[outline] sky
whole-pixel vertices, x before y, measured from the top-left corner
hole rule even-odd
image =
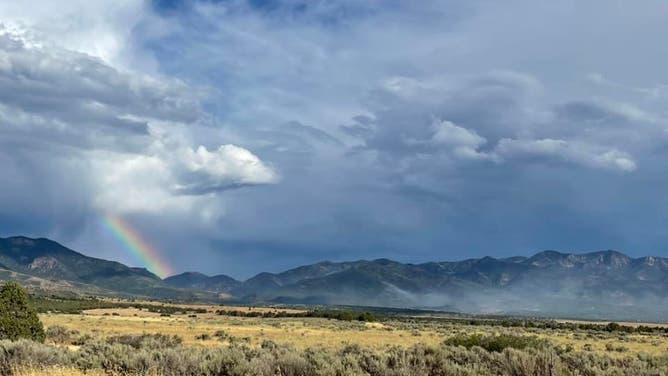
[[[0,236],[22,235],[51,238],[88,255],[151,268],[151,264],[126,249],[118,237],[103,224],[111,218],[124,222],[174,273],[189,270],[245,278],[262,271],[279,271],[310,262],[386,258],[412,263],[492,256],[528,255],[547,249],[575,252],[614,249],[633,255],[668,256],[668,69],[664,36],[668,34],[668,3],[662,1],[422,0],[308,0],[118,0],[38,0],[27,2],[0,0]]]

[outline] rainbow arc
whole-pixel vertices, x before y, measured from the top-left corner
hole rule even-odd
[[[143,263],[150,271],[163,278],[174,274],[174,269],[165,261],[157,250],[148,242],[127,222],[120,217],[112,214],[107,214],[103,219],[104,226],[108,229],[127,251]]]

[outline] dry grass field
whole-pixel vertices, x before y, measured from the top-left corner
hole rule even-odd
[[[349,344],[357,344],[378,349],[393,345],[410,346],[419,343],[436,344],[443,340],[443,334],[424,329],[398,328],[390,324],[382,323],[365,323],[354,321],[348,322],[319,318],[272,318],[234,317],[211,314],[199,314],[192,318],[187,315],[173,315],[169,317],[163,317],[156,313],[132,309],[98,309],[86,311],[83,315],[49,314],[41,315],[41,319],[46,327],[57,325],[77,330],[84,334],[104,337],[126,334],[157,333],[181,336],[185,346],[203,346],[208,347],[229,345],[229,340],[221,341],[213,337],[216,332],[222,330],[235,340],[245,342],[252,346],[258,346],[265,340],[290,344],[300,349],[311,347],[323,347],[329,349],[338,349]],[[211,339],[200,339],[208,334]]]
[[[315,317],[241,317],[249,312],[304,314],[302,310],[265,307],[261,308],[181,305],[182,310],[169,313],[151,311],[151,302],[141,302],[143,308],[104,308],[84,310],[77,314],[43,313],[39,316],[47,331],[47,344],[37,346],[23,343],[5,346],[4,354],[19,354],[20,366],[14,366],[8,373],[23,376],[46,375],[67,376],[90,375],[266,375],[479,375],[493,374],[518,376],[525,375],[665,375],[668,371],[668,333],[660,330],[645,333],[635,330],[571,329],[560,327],[509,327],[498,322],[415,318],[390,316],[376,322],[348,321]],[[472,347],[466,342],[504,338],[514,344],[503,344],[499,351],[480,343]]]
[[[209,347],[229,346],[230,340],[244,342],[251,346],[258,346],[266,340],[293,345],[297,348],[321,347],[331,350],[338,350],[349,344],[355,344],[379,350],[392,346],[410,347],[419,343],[435,345],[454,335],[464,333],[497,334],[508,333],[534,335],[556,345],[585,351],[604,352],[617,357],[631,354],[662,355],[668,353],[668,337],[664,335],[596,332],[577,332],[566,330],[554,330],[519,328],[506,328],[498,326],[472,326],[435,320],[424,322],[397,321],[389,320],[381,322],[366,323],[354,321],[343,321],[319,318],[275,318],[235,317],[213,314],[219,306],[196,306],[206,308],[209,313],[193,315],[182,314],[165,317],[157,313],[133,308],[87,310],[81,315],[61,314],[42,314],[40,317],[46,328],[60,326],[78,331],[84,335],[107,337],[126,334],[158,333],[182,337],[184,345]],[[229,336],[224,340],[219,340],[213,334],[222,330]],[[248,307],[224,307],[228,310],[248,311]],[[253,310],[270,311],[274,308],[253,308]]]

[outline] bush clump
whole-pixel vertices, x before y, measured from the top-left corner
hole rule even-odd
[[[539,348],[546,347],[548,343],[535,337],[529,336],[521,336],[506,334],[493,335],[471,334],[459,334],[444,341],[444,345],[455,346],[462,346],[468,349],[477,346],[491,352],[501,352],[507,348],[519,349],[534,348]]]
[[[106,342],[110,344],[120,344],[129,346],[135,349],[160,349],[173,348],[181,345],[183,341],[181,337],[174,335],[171,336],[157,333],[159,334],[124,335],[115,336],[107,338]]]
[[[59,344],[75,344],[75,342],[79,342],[75,338],[79,336],[79,331],[75,330],[70,330],[64,327],[59,325],[55,325],[47,328],[46,333],[46,338],[54,343]]]

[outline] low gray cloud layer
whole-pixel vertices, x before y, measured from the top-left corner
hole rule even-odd
[[[540,249],[586,250],[616,247],[632,254],[666,254],[664,175],[667,145],[665,49],[656,48],[656,38],[666,32],[667,7],[661,1],[627,4],[598,1],[546,3],[521,1],[499,3],[446,1],[364,3],[343,1],[302,2],[188,1],[165,4],[129,1],[111,8],[103,2],[70,0],[47,12],[20,5],[0,5],[0,164],[5,172],[0,196],[2,233],[51,236],[94,254],[136,264],[98,224],[107,212],[122,216],[158,248],[177,270],[195,269],[243,276],[311,261],[385,257],[414,262],[530,253]]]

